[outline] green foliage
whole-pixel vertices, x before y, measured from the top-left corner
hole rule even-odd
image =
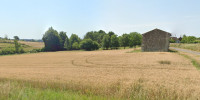
[[[108,35],[111,37],[113,35],[115,35],[115,33],[111,31],[107,33],[109,34]]]
[[[44,52],[44,48],[40,49],[34,49],[28,52],[33,53]]]
[[[18,36],[14,36],[14,40],[19,40],[19,37]]]
[[[79,50],[80,48],[79,43],[78,42],[74,42],[72,45],[72,50]]]
[[[119,39],[120,45],[124,47],[124,50],[126,46],[129,46],[129,40],[130,42],[129,38],[129,34],[123,34]]]
[[[19,40],[14,40],[15,48],[15,52],[18,53],[24,53],[25,52],[21,46],[20,42],[19,44],[18,41]]]
[[[102,42],[102,45],[103,49],[107,49],[108,51],[110,40],[109,42],[110,36],[108,35],[104,35]]]
[[[74,49],[77,50],[79,48],[79,43],[80,43],[81,39],[78,37],[78,35],[74,34],[71,35],[70,39],[69,38],[70,48],[71,50],[74,50]],[[75,44],[74,44],[75,43]],[[74,46],[73,46],[74,45]]]
[[[90,39],[99,43],[100,45],[102,42],[103,36],[106,35],[105,31],[101,30],[97,31],[99,32],[95,31],[87,32],[85,36],[84,35],[84,39]]]
[[[70,50],[71,48],[71,46],[68,36],[66,36],[65,42],[64,46],[66,50]]]
[[[175,43],[175,40],[171,38],[170,41],[170,43]]]
[[[132,47],[136,47],[137,45],[141,45],[142,39],[142,35],[141,34],[136,32],[133,32],[129,34],[129,46]]]
[[[90,40],[92,39],[86,39],[82,41],[81,40],[80,47],[82,49],[84,49],[88,51],[95,50],[99,49],[99,44],[95,41]]]
[[[11,48],[7,47],[9,48],[4,48],[0,51],[0,55],[4,55],[15,54],[16,52],[15,48]]]
[[[195,43],[197,39],[195,36],[189,36],[183,35],[183,37],[181,41],[181,43]]]
[[[111,38],[111,44],[110,45],[112,49],[117,49],[119,46],[119,40],[117,36],[118,35],[112,35]]]
[[[187,43],[195,43],[195,42],[197,38],[194,36],[188,36],[187,39]]]
[[[61,39],[57,31],[55,30],[51,27],[45,32],[45,33],[43,37],[43,39],[45,46],[45,51],[57,51],[61,50],[61,46],[62,48],[61,43]]]
[[[61,49],[63,50],[64,49],[64,45],[67,37],[66,32],[61,31],[59,34],[59,35],[61,39]]]

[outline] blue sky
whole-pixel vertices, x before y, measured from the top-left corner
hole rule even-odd
[[[45,31],[51,26],[55,29],[59,31],[66,31],[69,37],[72,33],[78,34],[82,38],[86,32],[94,30],[98,30],[113,31],[117,34],[120,35],[124,33],[134,32],[138,32],[143,33],[151,30],[157,28],[167,31],[177,36],[183,35],[183,34],[196,36],[200,37],[200,0],[0,0],[0,37],[4,37],[6,33],[10,39],[11,38],[16,35],[22,38],[26,38],[41,39]]]

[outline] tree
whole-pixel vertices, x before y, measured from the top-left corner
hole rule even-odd
[[[99,49],[99,44],[95,41],[90,40],[92,39],[86,39],[82,41],[81,40],[80,47],[82,49],[84,49],[88,51],[95,50]]]
[[[194,42],[198,39],[194,36],[188,36],[187,39],[187,43],[196,43]]]
[[[109,41],[110,43],[109,38],[110,38],[109,35],[104,35],[102,42],[102,45],[103,49],[107,49],[108,51],[109,45]]]
[[[126,45],[127,46],[129,46],[129,35],[125,33],[126,34],[124,34],[121,36],[119,41],[120,41],[121,46],[123,46],[125,50]]]
[[[18,36],[14,36],[14,40],[19,40],[19,37]]]
[[[59,34],[59,35],[61,39],[61,49],[64,49],[64,46],[66,38],[67,37],[66,32],[61,31]]]
[[[25,52],[23,48],[22,48],[20,43],[18,43],[19,38],[15,38],[14,40],[15,48],[15,52],[18,53],[24,53]]]
[[[131,32],[129,35],[129,46],[132,47],[136,47],[137,45],[141,45],[142,39],[142,35],[139,33],[135,32]]]
[[[183,43],[187,43],[187,36],[185,35],[183,35],[183,37],[181,41]]]
[[[72,45],[72,49],[75,50],[79,50],[80,48],[79,43],[78,42],[74,42]]]
[[[97,31],[93,31],[87,32],[85,36],[84,35],[84,39],[90,39],[99,43],[100,45],[102,42],[103,36],[106,35],[105,31],[101,30]]]
[[[75,42],[77,42],[79,45],[80,41],[80,37],[79,39],[78,35],[74,34],[72,34],[69,40],[70,46],[71,46],[70,48],[72,51],[73,47],[72,47]]]
[[[45,50],[48,51],[56,51],[61,50],[61,39],[57,31],[55,30],[51,27],[45,32],[46,33],[42,36],[44,37],[42,38],[44,42],[45,46]]]
[[[94,34],[96,33],[92,31],[91,32],[87,32],[85,36],[84,35],[84,39],[90,39],[94,41],[95,41]]]
[[[119,46],[119,40],[117,36],[118,35],[112,35],[111,38],[111,48],[117,49]]]
[[[66,50],[70,50],[71,48],[70,42],[68,36],[66,36],[65,42],[64,46]]]
[[[183,35],[183,37],[181,41],[183,43],[196,43],[194,42],[198,39],[194,36],[189,36]]]
[[[111,31],[109,33],[108,31],[109,38],[110,36],[109,41],[109,47],[111,47],[111,36],[114,35],[115,35],[115,33]]]

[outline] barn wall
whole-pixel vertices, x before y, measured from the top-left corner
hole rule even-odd
[[[167,52],[169,49],[169,44],[170,34],[163,31],[156,30],[152,30],[154,31],[151,31],[147,33],[143,34],[142,50],[144,52]]]

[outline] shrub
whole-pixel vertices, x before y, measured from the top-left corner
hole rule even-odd
[[[79,44],[77,43],[79,42],[74,42],[72,46],[72,49],[75,50],[79,50],[80,48]]]
[[[43,49],[34,49],[28,52],[33,53],[43,52],[45,50]]]
[[[170,65],[172,63],[169,61],[159,61],[160,64],[166,64]]]
[[[13,48],[7,47],[9,48],[5,48],[0,51],[0,55],[6,55],[11,54],[15,54],[16,52],[15,48]]]
[[[95,50],[99,49],[99,44],[95,41],[90,40],[92,39],[87,39],[83,40],[80,44],[80,48],[83,49],[84,49],[88,51]]]

